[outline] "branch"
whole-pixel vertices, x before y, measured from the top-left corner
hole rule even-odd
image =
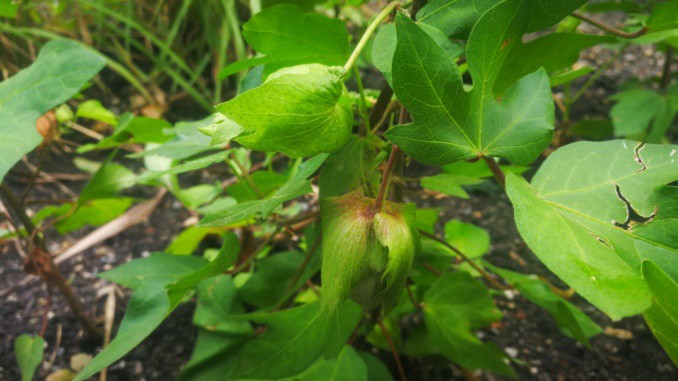
[[[585,15],[578,12],[572,12],[571,16],[587,23],[593,26],[610,34],[620,37],[630,39],[638,37],[648,32],[648,28],[644,27],[634,32],[625,32],[614,28],[600,22]]]
[[[500,283],[492,276],[474,262],[457,248],[453,246],[446,241],[432,234],[422,230],[419,230],[420,234],[427,237],[432,239],[442,244],[454,252],[470,265],[499,290],[503,290],[512,289],[512,287],[505,286]]]

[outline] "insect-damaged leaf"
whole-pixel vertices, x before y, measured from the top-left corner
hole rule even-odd
[[[346,71],[341,67],[332,67],[316,64],[310,64],[282,69],[269,76],[261,86],[245,92],[232,100],[221,104],[216,107],[219,112],[245,129],[247,135],[236,138],[237,142],[248,148],[269,152],[281,152],[292,157],[310,156],[323,152],[331,152],[340,148],[348,139],[353,122],[350,108],[340,101],[343,89],[342,79]]]
[[[678,280],[678,189],[666,185],[678,179],[677,147],[668,145],[642,145],[629,141],[609,141],[605,142],[581,142],[568,145],[551,154],[534,177],[531,185],[517,175],[507,174],[507,192],[514,206],[516,223],[523,238],[544,264],[590,302],[615,319],[639,313],[651,305],[650,291],[639,273],[642,259],[652,259],[673,278]]]
[[[396,94],[415,119],[412,124],[396,126],[385,135],[415,159],[430,165],[440,165],[482,156],[501,157],[517,164],[527,164],[533,161],[551,141],[554,117],[554,110],[548,77],[541,69],[521,79],[508,88],[499,103],[491,92],[503,62],[508,52],[525,29],[527,18],[526,10],[518,6],[520,0],[509,0],[498,5],[483,15],[474,28],[468,43],[467,54],[469,71],[473,78],[473,89],[466,93],[458,68],[435,42],[414,23],[400,13],[396,20],[398,43],[393,62],[393,87]]]

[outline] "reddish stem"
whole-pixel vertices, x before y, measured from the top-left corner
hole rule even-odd
[[[504,188],[506,183],[505,176],[504,172],[502,170],[494,159],[487,157],[483,157],[483,159],[495,178],[500,185]]]

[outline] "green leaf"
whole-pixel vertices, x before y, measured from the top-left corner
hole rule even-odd
[[[253,332],[249,324],[243,319],[236,316],[244,311],[244,307],[240,303],[237,296],[237,290],[230,276],[222,274],[197,284],[198,301],[193,323],[199,326],[198,338],[191,359],[182,369],[180,380],[198,380],[202,381],[213,380],[218,381],[224,379],[224,375],[230,371],[230,363],[223,360],[235,354],[244,343],[252,338]]]
[[[362,351],[358,353],[361,358],[367,369],[367,381],[392,381],[394,380],[387,366],[378,358],[374,355],[370,353]]]
[[[678,336],[678,304],[675,297],[678,293],[678,286],[675,275],[673,279],[656,264],[650,260],[642,262],[642,274],[650,289],[652,296],[652,306],[643,314],[648,325],[662,346],[669,355],[675,364],[678,364],[678,343],[675,341]]]
[[[479,18],[496,4],[497,0],[432,0],[417,13],[417,19],[423,23],[428,24],[441,30],[450,36],[465,39],[471,33],[471,29]],[[523,8],[530,16],[526,26],[526,32],[538,31],[549,27],[557,23],[585,3],[588,0],[572,0],[568,1],[552,0],[524,0],[513,5],[513,9]]]
[[[647,22],[648,28],[653,31],[657,31],[674,28],[678,25],[678,2],[670,0],[653,6],[651,15]]]
[[[204,134],[204,130],[218,126],[214,120],[224,117],[217,113],[212,116],[197,121],[185,122],[179,122],[172,128],[166,128],[163,130],[166,135],[172,136],[172,138],[159,146],[152,148],[147,147],[144,151],[128,155],[126,157],[135,158],[153,156],[157,156],[177,160],[186,159],[190,157],[209,150],[222,149],[218,146],[209,146],[210,142],[210,138]],[[220,135],[219,131],[214,134]],[[215,142],[213,137],[212,142]]]
[[[314,381],[318,380],[329,381],[368,381],[368,371],[366,365],[361,357],[352,347],[347,345],[341,352],[336,359],[324,360],[319,361],[306,371],[294,377],[289,379],[289,381]]]
[[[469,199],[469,196],[463,188],[464,185],[475,185],[483,182],[483,180],[475,178],[450,174],[439,174],[428,177],[421,178],[421,186],[426,189],[465,199]]]
[[[397,44],[396,26],[392,23],[383,26],[375,38],[372,48],[372,57],[374,65],[381,71],[389,84],[392,85],[392,63]],[[459,56],[464,52],[464,48],[461,44],[450,41],[448,37],[441,31],[433,27],[426,24],[418,24],[436,43],[439,46],[446,52],[449,59],[453,59]]]
[[[500,94],[513,83],[519,79],[543,67],[549,74],[573,66],[578,60],[580,51],[592,46],[609,42],[614,42],[616,38],[609,36],[601,36],[576,33],[551,33],[526,43],[519,42],[510,52],[506,58],[494,86],[495,93]],[[554,46],[559,47],[554,50]]]
[[[281,152],[292,157],[312,156],[322,152],[331,152],[340,148],[348,139],[353,123],[352,114],[349,108],[340,101],[343,89],[343,78],[346,73],[343,67],[312,64],[282,69],[269,76],[262,85],[241,94],[237,97],[216,107],[224,116],[242,126],[248,134],[235,140],[247,148],[269,152]]]
[[[14,0],[0,0],[0,17],[3,17],[11,19],[15,18],[19,7],[19,2]]]
[[[57,210],[54,216],[67,216],[57,221],[54,226],[61,235],[65,234],[69,232],[77,230],[87,225],[92,226],[101,226],[122,214],[134,203],[135,199],[126,197],[120,197],[116,198],[106,198],[91,200],[79,205],[74,205],[64,204],[65,208],[59,208],[62,210]],[[76,210],[71,213],[72,207]]]
[[[108,198],[115,196],[122,190],[130,187],[134,184],[136,176],[132,171],[121,165],[113,163],[107,162],[102,164],[81,192],[77,203],[83,204],[89,201],[97,199]]]
[[[260,308],[266,308],[273,307],[291,292],[296,290],[300,286],[308,280],[319,267],[319,256],[314,256],[311,263],[299,277],[293,286],[291,283],[304,261],[304,254],[297,252],[292,251],[288,252],[278,253],[269,256],[256,262],[256,270],[243,285],[239,288],[239,294],[244,302]]]
[[[429,339],[437,350],[450,360],[469,369],[487,369],[504,375],[515,376],[514,372],[504,361],[505,355],[497,347],[490,343],[484,343],[477,338],[471,330],[483,327],[500,319],[502,315],[495,306],[487,288],[464,272],[448,273],[438,279],[426,293],[423,301],[425,322],[429,332]]]
[[[255,15],[243,25],[243,36],[252,48],[266,57],[257,57],[245,66],[225,67],[220,74],[221,79],[248,67],[265,63],[265,74],[267,75],[281,68],[305,64],[343,65],[349,56],[349,36],[341,20],[331,18],[315,13],[306,14],[295,6],[285,4],[268,8]]]
[[[250,178],[262,196],[267,196],[285,184],[290,179],[285,174],[276,172],[266,171],[257,171],[250,176]],[[227,193],[240,202],[255,200],[259,199],[260,195],[256,193],[248,181],[240,181],[227,188]]]
[[[245,345],[239,353],[230,373],[230,378],[277,378],[288,377],[303,371],[324,354],[326,358],[337,356],[359,321],[361,314],[360,310],[355,304],[347,302],[333,312],[320,308],[320,303],[314,303],[273,313],[249,315],[256,323],[267,324],[268,328],[261,336]]]
[[[675,162],[676,146],[664,145],[641,145],[628,141],[610,141],[606,142],[578,142],[561,148],[548,157],[533,179],[531,185],[518,176],[507,174],[507,192],[514,206],[516,222],[522,237],[544,264],[580,294],[615,320],[627,316],[642,312],[650,306],[650,293],[640,274],[641,259],[651,259],[678,278],[678,267],[674,259],[678,248],[678,229],[675,222],[678,215],[678,195],[675,188],[666,185],[678,179],[678,170]]]
[[[42,362],[44,354],[44,350],[45,342],[43,338],[39,336],[33,336],[25,334],[21,334],[14,342],[14,352],[21,374],[21,381],[29,381],[33,380],[36,369]]]
[[[499,268],[485,263],[488,268],[503,278],[511,284],[526,298],[532,302],[548,311],[550,315],[554,318],[560,330],[566,335],[575,339],[590,348],[589,338],[602,332],[602,330],[596,323],[580,310],[563,298],[553,292],[549,285],[534,275],[527,275]]]
[[[167,247],[164,252],[168,254],[179,255],[191,255],[198,247],[200,243],[207,235],[214,234],[219,234],[220,230],[212,228],[206,228],[191,226],[177,235]]]
[[[626,137],[646,141],[650,143],[660,143],[678,113],[678,85],[673,85],[666,95],[647,89],[641,89],[637,88],[628,90],[616,94],[610,98],[617,102],[611,109],[610,114],[614,127],[614,133],[616,137]]]
[[[224,145],[228,143],[232,140],[242,135],[245,131],[243,127],[225,117],[220,113],[216,113],[210,118],[211,122],[209,125],[199,128],[200,132],[212,138],[210,144],[211,145]]]
[[[489,250],[490,244],[490,237],[487,231],[475,225],[455,220],[450,220],[445,225],[444,229],[446,241],[458,249],[467,256],[471,258],[476,258],[482,256]]]
[[[252,330],[249,323],[245,320],[234,316],[235,315],[244,313],[245,309],[241,304],[238,298],[238,291],[231,277],[223,274],[201,282],[197,284],[198,300],[193,320],[194,324],[206,330],[235,335],[250,335]]]
[[[224,381],[224,374],[228,374],[231,364],[223,359],[234,355],[250,337],[250,336],[226,334],[199,328],[197,339],[192,356],[188,363],[182,368],[179,381]]]
[[[494,7],[479,20],[470,37],[467,49],[468,66],[475,85],[470,92],[466,92],[458,69],[430,37],[405,16],[400,13],[396,20],[398,44],[394,57],[393,85],[395,93],[413,116],[414,123],[396,126],[387,132],[386,136],[412,157],[426,164],[439,165],[486,156],[504,158],[516,164],[529,164],[551,143],[554,116],[553,102],[547,74],[540,70],[521,79],[507,90],[501,102],[497,102],[491,90],[506,55],[522,32],[527,15],[517,7],[519,0],[508,0]]]
[[[75,381],[82,381],[115,362],[139,344],[174,310],[181,300],[198,282],[224,272],[229,267],[228,258],[233,256],[229,252],[239,250],[236,238],[226,240],[218,256],[211,263],[199,257],[185,256],[176,256],[159,253],[153,254],[149,257],[132,261],[102,274],[101,277],[125,286],[132,288],[134,292],[127,307],[125,315],[116,336],[105,349],[96,356],[78,375]]]
[[[196,170],[204,168],[216,163],[224,161],[231,154],[231,150],[225,150],[207,156],[185,161],[182,163],[163,170],[150,170],[140,175],[136,179],[136,183],[145,183],[159,178],[169,174],[177,174]]]
[[[84,118],[91,119],[109,124],[113,126],[117,125],[117,118],[114,113],[104,107],[99,100],[88,100],[78,105],[78,108],[76,114],[76,118]]]
[[[138,143],[164,143],[173,137],[164,131],[171,128],[171,124],[164,120],[145,117],[136,117],[128,113],[121,116],[112,135],[106,137],[97,143],[88,145],[81,146],[77,151],[79,153],[85,153],[94,150],[114,148],[125,144]]]
[[[332,153],[328,158],[325,165],[321,170],[319,176],[320,194],[320,198],[339,196],[360,188],[365,189],[367,194],[371,190],[377,188],[380,180],[374,161],[376,157],[375,144],[381,145],[381,141],[373,143],[366,138],[359,137],[355,135],[351,135],[348,142],[340,149]]]
[[[327,154],[320,154],[306,161],[301,165],[296,173],[279,189],[270,196],[264,199],[260,200],[249,201],[229,206],[222,210],[208,215],[200,221],[200,226],[223,226],[239,222],[248,220],[255,217],[265,218],[277,208],[284,203],[312,191],[308,178],[321,166],[328,156]]]
[[[67,40],[54,40],[45,44],[38,55],[36,62],[16,75],[0,83],[0,133],[0,182],[14,164],[43,141],[36,129],[36,120],[48,110],[68,100],[75,94],[104,66],[105,62],[101,56],[84,48],[77,43]]]
[[[613,135],[613,123],[609,120],[601,120],[581,119],[571,126],[568,130],[568,135],[584,137],[588,140],[594,140],[598,141],[603,140],[609,140]]]

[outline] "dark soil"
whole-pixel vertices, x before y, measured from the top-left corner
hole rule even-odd
[[[548,313],[517,295],[508,294],[495,300],[505,316],[501,324],[480,333],[481,337],[495,343],[521,362],[513,365],[522,380],[676,380],[678,373],[641,318],[635,317],[613,322],[576,295],[571,301],[601,325],[630,332],[633,337],[624,339],[603,334],[591,339],[592,348],[588,349],[562,334]],[[98,273],[154,251],[162,251],[181,228],[190,214],[168,194],[149,220],[67,261],[60,266],[94,316],[101,317],[106,296],[97,294],[110,284],[96,277]],[[513,221],[511,203],[496,185],[489,193],[472,194],[471,199],[419,200],[420,206],[443,206],[442,221],[454,218],[476,224],[490,231],[493,244],[486,259],[500,267],[544,276],[555,284],[565,287],[522,243]],[[12,242],[0,243],[0,332],[0,380],[19,380],[19,374],[12,348],[14,339],[21,333],[38,333],[45,311],[46,287],[34,278],[25,285],[22,260]],[[181,306],[143,343],[120,361],[108,368],[108,380],[170,380],[175,378],[190,356],[197,332],[191,323],[194,303],[190,302]],[[664,56],[647,47],[633,47],[585,93],[574,109],[573,118],[606,118],[611,105],[608,98],[628,78],[647,78],[658,75]],[[48,369],[40,369],[40,379],[57,370],[67,368],[71,357],[78,353],[95,354],[99,348],[86,341],[80,328],[60,296],[55,293],[48,317],[46,358],[55,358]],[[405,365],[411,380],[465,379],[459,369],[442,360],[405,358]],[[72,157],[52,154],[44,169],[48,173],[78,173],[71,163]],[[62,238],[53,233],[47,236],[51,251],[70,245],[90,231],[86,230]],[[36,187],[30,198],[59,199],[65,196],[51,184]],[[605,49],[595,48],[584,53],[582,59],[600,66],[610,55]],[[123,289],[124,297],[117,299],[116,328],[123,315],[129,292]],[[6,182],[19,194],[24,185],[13,173]],[[479,379],[494,380],[504,379],[493,374],[476,372]],[[392,359],[388,353],[380,352],[379,356],[396,372]],[[150,198],[153,190],[141,188],[135,196]],[[76,193],[83,186],[81,182],[67,184]],[[414,176],[431,169],[413,166]],[[379,81],[372,79],[369,87],[380,88]]]

